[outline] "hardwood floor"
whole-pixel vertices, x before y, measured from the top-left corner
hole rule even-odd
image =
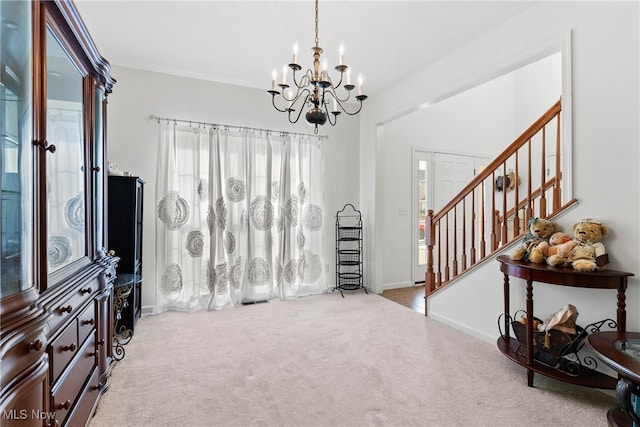
[[[410,308],[415,311],[424,314],[425,312],[425,301],[424,297],[425,293],[424,285],[418,286],[386,290],[382,292],[381,296],[400,304]]]

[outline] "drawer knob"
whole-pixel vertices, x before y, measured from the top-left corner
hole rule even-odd
[[[56,407],[58,408],[56,409],[63,409],[67,410],[69,409],[71,405],[71,401],[69,400],[67,400],[67,401],[63,403],[59,403]]]
[[[66,313],[71,313],[72,309],[72,306],[70,305],[65,306],[67,307],[62,306],[58,307],[58,311],[61,313],[68,312]]]
[[[94,319],[89,319],[91,320],[84,320],[82,321],[83,325],[94,325],[95,323]]]
[[[75,351],[77,347],[75,343],[71,343],[73,344],[67,345],[62,347],[62,351]]]
[[[28,351],[34,351],[32,350],[39,351],[42,347],[42,343],[39,339],[34,342],[30,342],[28,345]]]
[[[80,289],[80,292],[81,294],[90,293],[92,292],[92,288],[90,287],[86,287],[88,288]]]

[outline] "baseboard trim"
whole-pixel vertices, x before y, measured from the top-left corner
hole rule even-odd
[[[405,282],[400,282],[383,284],[382,289],[383,291],[386,290],[396,289],[401,288],[405,288],[415,286],[411,281],[407,281]]]
[[[490,344],[495,345],[498,337],[489,335],[483,332],[476,329],[471,328],[466,325],[446,317],[433,312],[429,310],[428,317],[453,328],[461,331],[469,335],[479,339]]]
[[[155,314],[156,312],[155,307],[153,306],[142,306],[141,309],[141,314],[144,315],[148,315]]]

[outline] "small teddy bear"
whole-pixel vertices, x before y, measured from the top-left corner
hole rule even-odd
[[[523,260],[535,263],[543,263],[545,260],[545,253],[549,247],[549,240],[552,235],[558,231],[558,226],[555,222],[539,218],[530,218],[528,224],[528,230],[523,238],[522,242],[514,251],[510,256],[512,260]]]
[[[572,240],[571,236],[566,233],[562,232],[555,232],[549,239],[548,247],[544,253],[545,257],[549,257],[557,254],[558,248],[563,244],[568,242]]]
[[[600,221],[591,218],[581,220],[574,225],[573,231],[574,239],[568,242],[558,246],[556,255],[552,255],[547,258],[547,265],[556,266],[567,265],[578,271],[602,271],[606,269],[605,265],[609,262],[605,247],[602,241],[609,233],[608,227]]]

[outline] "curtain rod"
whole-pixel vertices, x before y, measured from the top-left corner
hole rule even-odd
[[[166,118],[150,115],[148,119],[155,120],[159,123],[162,121],[173,122],[177,124],[179,122],[183,124],[203,126],[209,126],[229,129],[233,129],[249,131],[256,131],[265,132],[269,134],[276,133],[285,136],[289,135],[313,137],[320,139],[326,139],[329,137],[325,135],[317,135],[285,131],[281,131],[243,126],[238,126],[221,124],[204,122],[172,118]]]

